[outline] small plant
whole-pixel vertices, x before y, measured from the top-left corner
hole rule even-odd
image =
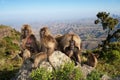
[[[32,79],[33,80],[52,80],[52,73],[43,68],[38,68],[37,70],[33,71],[31,75]]]
[[[54,72],[55,78],[55,80],[78,80],[82,79],[82,73],[79,68],[73,68],[75,67],[74,63],[67,63],[67,65],[66,63],[62,69],[62,67],[58,70]]]
[[[98,72],[100,71],[95,71],[95,70],[90,73],[92,74],[89,74],[86,80],[101,80],[102,73]]]

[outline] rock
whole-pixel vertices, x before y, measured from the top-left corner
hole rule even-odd
[[[45,61],[43,61],[39,66],[40,68],[44,68],[49,71],[51,72],[53,69],[53,68],[50,64],[49,62]]]
[[[113,79],[111,80],[120,80],[120,76],[116,77]]]
[[[83,72],[83,77],[86,78],[88,74],[90,74],[94,69],[94,67],[89,66],[85,64],[82,66],[81,65],[82,74]]]
[[[72,62],[70,58],[63,53],[59,51],[54,51],[54,53],[50,56],[49,61],[50,59],[50,64],[48,61],[44,61],[39,64],[40,69],[41,68],[45,68],[46,70],[53,71],[53,66],[55,69],[59,69],[60,67],[61,66],[68,62]],[[28,59],[24,61],[23,64],[20,69],[18,73],[17,73],[15,78],[10,80],[31,80],[30,75],[32,71],[32,62]],[[86,79],[89,73],[90,74],[94,69],[94,67],[89,66],[85,64],[84,63],[81,67],[81,64],[78,63],[77,67],[76,65],[75,68],[80,68],[78,69],[82,70],[83,77]],[[106,75],[103,75],[101,78],[101,80],[108,80],[111,78]],[[117,79],[113,79],[115,80],[119,80],[120,78],[115,78]]]
[[[55,51],[50,57],[50,61],[52,65],[55,69],[57,69],[62,65],[63,65],[68,62],[72,62],[70,58],[66,55],[63,53],[59,51]]]
[[[111,80],[111,78],[107,75],[103,75],[101,78],[101,80]]]
[[[11,79],[12,80],[31,80],[29,76],[32,70],[32,62],[28,59],[26,59],[23,63],[19,71],[16,75],[15,78]]]
[[[63,65],[68,62],[72,62],[70,61],[72,60],[63,53],[59,51],[55,51],[50,57],[50,62],[46,61],[41,62],[39,65],[40,68],[43,68],[41,67],[46,68],[46,70],[52,71],[54,66],[55,69],[57,69],[62,65]],[[12,80],[31,80],[30,76],[29,78],[31,71],[32,73],[32,62],[28,59],[26,59],[23,63],[19,71],[16,75],[15,78],[11,79]]]

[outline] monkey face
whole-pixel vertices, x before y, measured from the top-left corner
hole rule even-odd
[[[45,33],[45,30],[41,30],[40,32],[40,36],[41,38],[44,37]]]
[[[41,38],[45,36],[48,36],[50,33],[48,28],[47,27],[43,27],[40,31],[40,36]]]
[[[75,41],[71,40],[70,41],[70,50],[74,50],[75,46]]]
[[[25,38],[30,34],[31,34],[32,31],[31,30],[30,26],[28,24],[24,24],[26,25],[23,25],[22,30],[21,28],[22,37]]]
[[[29,30],[25,29],[23,31],[23,37],[26,38],[29,34]]]

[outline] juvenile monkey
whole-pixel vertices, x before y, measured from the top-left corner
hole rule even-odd
[[[96,67],[97,63],[98,63],[97,58],[98,56],[92,53],[90,53],[89,52],[88,57],[87,63],[89,66]]]

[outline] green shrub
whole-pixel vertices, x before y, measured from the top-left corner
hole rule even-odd
[[[120,59],[120,52],[118,50],[114,50],[108,49],[110,50],[100,52],[102,53],[101,59],[105,60],[106,62],[111,63],[115,61]]]
[[[73,68],[75,67],[74,64],[75,63],[66,63],[65,65],[60,67],[60,69],[50,72],[45,70],[47,69],[40,68],[32,72],[31,76],[33,80],[83,80],[82,73],[80,69],[78,68]]]
[[[103,72],[109,76],[114,77],[114,76],[118,76],[120,73],[120,67],[119,69],[120,65],[119,67],[120,63],[120,59],[119,61],[115,61],[112,63],[107,63],[102,60],[100,61],[99,62],[96,68],[97,70]]]
[[[110,63],[120,59],[120,43],[116,42],[112,43],[111,43],[107,46],[109,47],[101,51],[100,52],[100,58],[104,60],[109,63],[110,61]]]
[[[58,70],[54,72],[55,80],[78,80],[82,79],[82,73],[79,68],[73,68],[75,67],[74,64],[75,63],[67,63],[67,65],[66,63],[62,69],[62,66],[60,70],[59,68]]]
[[[101,80],[102,73],[98,71],[95,70],[90,73],[92,74],[89,74],[86,80]]]
[[[38,68],[40,69],[35,69],[37,70],[33,71],[31,75],[32,79],[33,80],[52,80],[52,73],[43,68]]]

